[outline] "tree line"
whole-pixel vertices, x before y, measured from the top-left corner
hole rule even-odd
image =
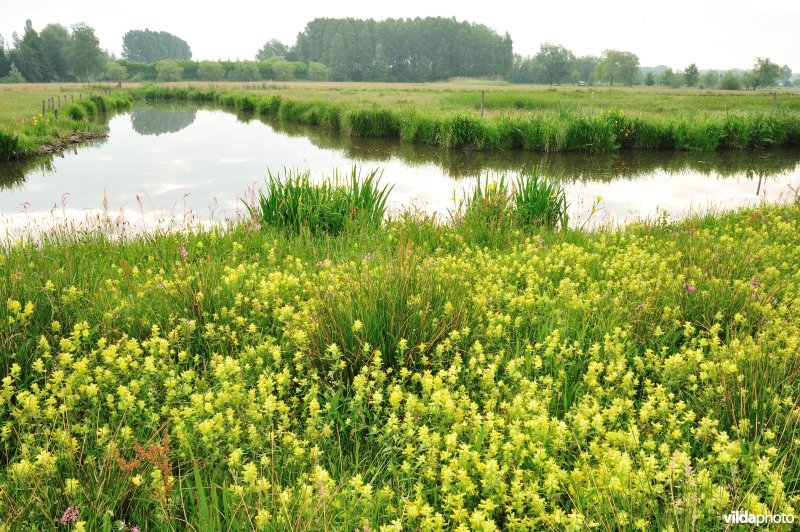
[[[779,66],[766,58],[757,58],[752,70],[742,72],[709,70],[702,73],[694,62],[680,72],[668,67],[642,68],[636,55],[630,52],[607,50],[599,57],[590,55],[577,57],[565,47],[544,42],[536,55],[526,57],[515,55],[509,78],[512,82],[539,84],[585,83],[591,85],[599,83],[626,85],[662,86],[675,88],[686,87],[718,88],[732,90],[776,86],[792,86],[792,70],[787,66]]]
[[[31,20],[27,20],[21,37],[14,31],[11,49],[6,50],[4,39],[0,35],[0,79],[9,82],[89,81],[101,73],[108,59],[107,54],[101,49],[93,28],[83,23],[72,25],[70,29],[58,24],[49,24],[39,32],[34,31]]]
[[[214,81],[307,80],[423,82],[445,80],[456,77],[504,78],[516,83],[561,84],[657,85],[677,88],[682,86],[729,89],[754,88],[792,84],[792,73],[788,66],[781,67],[766,58],[758,58],[751,71],[700,71],[694,63],[679,72],[667,67],[641,68],[636,54],[627,51],[607,50],[598,56],[578,56],[563,46],[545,42],[533,56],[514,55],[511,37],[507,34],[501,36],[486,26],[448,18],[428,18],[374,20],[317,18],[308,23],[291,46],[271,38],[256,54],[256,61],[193,61],[190,46],[182,39],[165,31],[131,30],[124,35],[121,62],[101,49],[93,28],[83,23],[67,28],[59,24],[49,24],[38,33],[27,20],[21,37],[14,33],[8,50],[0,35],[0,81],[12,82],[85,81],[100,79],[118,81],[172,81],[193,80]]]
[[[317,18],[308,23],[287,53],[298,60],[306,62],[314,61],[329,65],[333,80],[419,82],[442,80],[454,77],[480,77],[505,76],[513,65],[512,38],[507,34],[502,36],[484,25],[458,21],[454,18],[428,17],[427,18],[374,20]]]
[[[123,36],[122,47],[122,57],[129,61],[149,63],[167,59],[181,59],[186,60],[191,59],[192,55],[190,47],[186,41],[170,33],[163,31],[156,32],[146,29],[144,30],[130,30]]]
[[[120,83],[126,81],[142,82],[153,81],[169,82],[188,81],[278,81],[308,80],[313,81],[327,81],[330,76],[330,69],[325,65],[314,62],[288,61],[279,57],[272,57],[263,61],[200,61],[168,59],[150,63],[121,60],[115,61],[108,64],[102,79]]]

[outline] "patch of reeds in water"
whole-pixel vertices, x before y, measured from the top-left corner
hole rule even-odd
[[[287,230],[290,234],[308,233],[312,234],[323,233],[336,236],[349,228],[378,227],[386,212],[386,202],[392,187],[381,185],[378,170],[374,170],[363,176],[355,166],[347,177],[336,174],[319,182],[312,182],[309,172],[286,171],[284,175],[268,173],[265,189],[260,190],[257,205],[248,205],[251,217],[262,224]]]

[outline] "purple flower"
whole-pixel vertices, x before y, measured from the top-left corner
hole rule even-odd
[[[165,290],[166,286],[164,282],[162,282],[157,285],[157,288],[161,290]]]
[[[181,245],[178,249],[178,251],[181,255],[184,261],[187,260],[188,256],[188,251],[182,246]]]
[[[696,291],[696,287],[688,282],[684,282],[683,285],[684,289],[690,294],[694,293]]]
[[[80,512],[77,507],[68,507],[65,512],[60,521],[60,525],[65,525],[70,521],[74,522],[77,521]]]
[[[758,279],[752,278],[750,283],[752,288],[758,288],[760,285],[759,281],[757,280]]]

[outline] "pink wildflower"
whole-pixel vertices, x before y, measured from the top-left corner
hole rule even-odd
[[[684,289],[690,294],[694,293],[696,291],[696,287],[688,282],[684,282],[683,285]]]
[[[181,255],[184,261],[187,260],[188,256],[188,251],[182,246],[181,245],[178,249],[178,251]]]
[[[69,506],[66,510],[60,521],[60,525],[65,525],[70,521],[74,522],[77,521],[80,512],[78,508]]]

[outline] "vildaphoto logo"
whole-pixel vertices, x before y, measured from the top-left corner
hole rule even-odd
[[[749,524],[759,526],[767,524],[793,524],[795,521],[795,516],[791,514],[757,514],[744,511],[736,510],[724,516],[725,522],[729,524]]]

